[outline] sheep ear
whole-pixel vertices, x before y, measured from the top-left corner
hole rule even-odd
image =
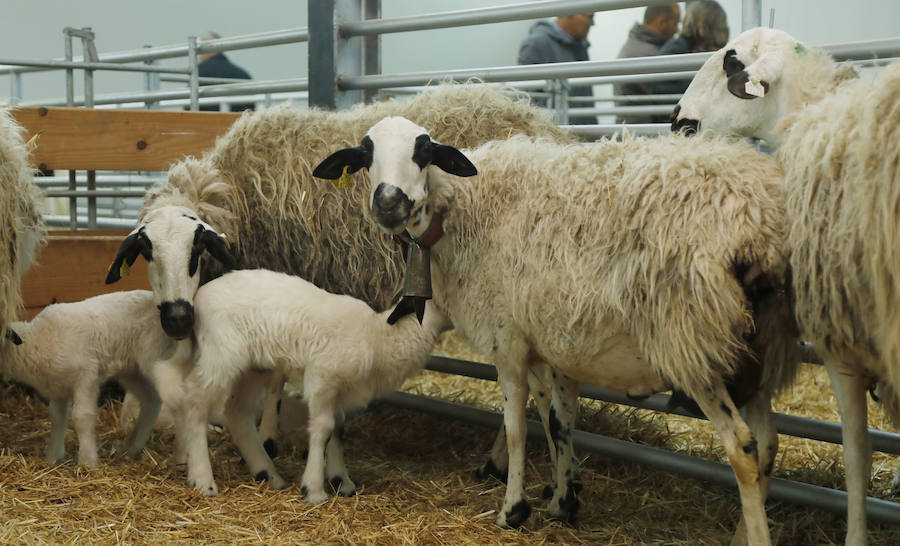
[[[364,167],[368,168],[371,164],[372,160],[371,152],[364,147],[346,148],[333,153],[318,164],[312,173],[314,177],[330,180],[334,180],[341,177],[346,166],[348,173],[352,174]]]
[[[223,239],[213,230],[207,229],[202,225],[198,225],[196,231],[189,261],[189,276],[193,277],[199,267],[199,261],[200,257],[204,251],[208,251],[212,256],[222,263],[225,268],[230,270],[236,268],[236,261],[229,251]]]
[[[783,70],[784,62],[784,55],[779,52],[765,52],[750,65],[746,67],[732,55],[730,61],[728,54],[731,50],[727,54],[722,68],[727,72],[732,71],[728,76],[727,86],[730,93],[739,98],[746,99],[753,99],[764,96],[769,93],[770,85],[778,80]]]
[[[750,81],[750,77],[746,70],[742,70],[728,77],[727,87],[730,93],[738,98],[750,100],[765,96],[768,92],[770,86],[768,81],[760,80],[758,84]]]
[[[431,163],[448,173],[462,177],[469,177],[477,174],[477,169],[464,154],[457,149],[451,146],[436,143],[432,149],[432,158]]]
[[[140,231],[136,231],[127,236],[121,245],[113,262],[109,268],[105,283],[110,284],[114,283],[121,279],[121,270],[124,262],[128,267],[134,263],[140,251],[140,247],[138,239]]]
[[[11,328],[7,327],[5,333],[5,338],[9,341],[16,345],[21,345],[23,342],[20,336]]]

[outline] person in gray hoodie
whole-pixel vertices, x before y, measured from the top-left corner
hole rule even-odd
[[[520,46],[517,63],[521,65],[562,62],[583,61],[588,60],[588,51],[589,43],[586,39],[590,28],[593,24],[593,13],[561,16],[553,20],[543,20],[534,24]],[[593,96],[592,87],[576,87],[569,90],[569,96]],[[596,124],[596,117],[570,117],[569,124]]]
[[[622,58],[654,56],[659,55],[662,47],[677,32],[680,18],[680,9],[678,3],[663,3],[648,6],[644,13],[643,24],[635,23],[630,32],[617,57]],[[614,95],[646,95],[652,93],[652,82],[636,83],[614,84]],[[650,115],[628,115],[616,117],[616,123],[652,123],[654,118]],[[653,104],[652,100],[645,102],[616,102],[618,106]]]

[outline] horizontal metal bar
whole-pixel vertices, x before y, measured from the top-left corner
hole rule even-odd
[[[614,106],[609,106],[588,108],[584,107],[576,108],[569,108],[568,113],[569,117],[576,116],[620,115],[657,115],[668,116],[672,112],[675,105],[674,104],[654,105]]]
[[[147,191],[141,190],[128,191],[124,190],[52,190],[44,193],[48,197],[130,197],[143,198]]]
[[[610,137],[620,135],[625,129],[632,135],[639,136],[657,136],[670,133],[670,125],[667,123],[660,123],[656,124],[607,124],[585,125],[567,125],[561,126],[563,129],[583,138],[596,139],[603,137]]]
[[[423,85],[449,80],[464,81],[474,78],[487,82],[503,82],[513,80],[559,79],[579,77],[592,77],[689,71],[698,69],[712,53],[692,53],[680,55],[641,57],[598,61],[587,61],[508,66],[392,74],[353,76],[345,74],[338,75],[338,85],[343,89],[376,89],[385,87]]]
[[[243,35],[202,42],[198,47],[198,53],[214,52],[262,47],[308,41],[309,35],[306,27]],[[187,43],[167,45],[103,54],[99,54],[99,61],[107,63],[116,63],[139,62],[171,58],[184,57],[188,56],[188,48]],[[0,74],[12,72],[35,72],[47,69],[37,68],[20,68],[21,60],[11,61],[5,60],[0,63],[17,66],[0,66]],[[76,56],[75,60],[84,59]]]
[[[254,81],[249,82],[221,85],[206,86],[198,88],[198,93],[200,98],[232,96],[240,96],[257,93],[273,93],[303,91],[307,91],[309,86],[307,78]],[[190,98],[190,89],[175,89],[172,90],[146,91],[98,95],[94,99],[94,105],[115,104],[127,102],[138,102],[183,99]],[[53,98],[27,101],[22,101],[18,104],[24,106],[63,106],[67,104],[66,100],[62,98]],[[74,105],[78,106],[83,104],[83,99],[75,100]]]
[[[479,8],[400,17],[347,22],[340,23],[339,30],[342,37],[365,36],[443,28],[478,25],[583,13],[615,10],[645,6],[653,2],[649,0],[547,0],[485,8]]]
[[[727,465],[644,445],[577,430],[572,430],[573,445],[578,449],[679,474],[702,481],[736,488],[736,482],[732,468]],[[501,414],[464,405],[406,393],[396,392],[379,399],[384,402],[407,409],[487,427],[498,428],[504,422]],[[779,478],[772,478],[768,498],[822,509],[845,516],[847,509],[847,496],[846,492]],[[900,524],[900,504],[874,498],[866,497],[866,511],[870,520],[896,525]],[[542,425],[535,421],[527,420],[528,438],[543,440],[545,435]]]
[[[592,97],[584,96],[568,96],[569,103],[583,103],[606,102],[619,102],[623,103],[636,102],[652,102],[656,103],[663,102],[674,104],[681,98],[682,94],[659,94],[657,95],[650,94],[646,95],[634,95],[596,96]]]
[[[831,422],[794,416],[775,412],[772,418],[779,433],[837,444],[842,444],[840,424]],[[617,392],[589,385],[581,385],[579,393],[582,397],[656,411],[666,411],[671,397],[665,394],[656,394],[642,400],[632,399]],[[431,356],[426,369],[481,379],[496,381],[497,375],[496,370],[493,366],[486,364]],[[900,434],[874,429],[868,429],[873,450],[900,455]],[[705,418],[687,412],[682,409],[676,409],[672,414],[703,419]]]
[[[92,70],[123,71],[132,72],[158,73],[179,74],[190,74],[189,69],[169,68],[148,65],[138,66],[123,65],[105,62],[91,62],[56,60],[46,60],[42,61],[32,60],[16,60],[4,58],[0,58],[0,64],[17,64],[23,67],[36,67],[50,69],[63,69],[70,68]],[[27,70],[17,70],[17,72],[24,72]]]
[[[900,38],[891,38],[886,39],[840,43],[815,46],[817,49],[821,49],[829,53],[834,59],[839,61],[846,60],[861,60],[877,58],[894,57],[900,56]]]
[[[97,227],[108,229],[129,229],[134,228],[137,224],[137,219],[132,219],[97,218]],[[64,216],[58,215],[44,215],[44,221],[48,226],[57,227],[71,227],[71,219],[68,215]],[[80,215],[77,225],[80,228],[87,228],[88,224],[87,219],[82,219]]]

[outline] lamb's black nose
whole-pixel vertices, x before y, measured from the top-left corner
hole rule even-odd
[[[188,337],[192,330],[194,322],[194,311],[192,305],[186,301],[180,299],[173,302],[165,302],[159,305],[161,325],[166,334],[175,339],[184,339]]]
[[[408,198],[402,190],[396,186],[382,182],[376,188],[372,200],[372,211],[374,219],[382,226],[393,231],[403,227],[407,223],[414,202]]]

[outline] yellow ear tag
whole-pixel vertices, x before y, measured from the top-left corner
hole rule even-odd
[[[343,169],[343,172],[340,178],[330,181],[338,187],[344,189],[352,188],[354,184],[352,176],[348,172],[349,166],[345,166]]]
[[[130,268],[127,264],[127,263],[123,262],[120,267],[120,277],[125,277],[130,275]]]

